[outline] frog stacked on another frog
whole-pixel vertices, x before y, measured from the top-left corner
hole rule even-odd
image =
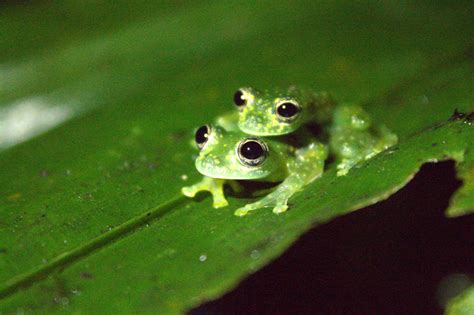
[[[234,214],[242,216],[253,210],[273,205],[273,213],[286,212],[288,199],[296,192],[322,175],[328,150],[315,136],[302,127],[310,123],[317,124],[329,138],[329,146],[333,155],[338,161],[338,175],[345,175],[353,165],[378,153],[397,142],[397,137],[382,126],[377,128],[371,125],[369,117],[360,107],[349,105],[337,106],[327,93],[317,93],[292,87],[284,92],[275,91],[263,93],[250,88],[241,88],[234,95],[234,103],[239,111],[220,117],[214,126],[205,125],[196,131],[195,142],[201,151],[196,161],[196,169],[205,176],[201,182],[181,190],[185,196],[194,197],[198,191],[211,191],[214,201],[214,208],[222,207],[227,205],[222,186],[227,182],[234,190],[238,190],[238,180],[281,182],[270,194],[258,201],[247,205],[237,210]]]
[[[301,127],[308,123],[317,123],[329,139],[330,152],[338,162],[338,176],[347,174],[348,170],[358,162],[369,158],[398,142],[397,136],[392,133],[383,125],[373,125],[369,116],[360,106],[345,104],[337,105],[327,93],[316,93],[291,87],[285,94],[278,91],[262,93],[249,88],[241,88],[234,95],[234,102],[239,110],[238,125],[239,129],[250,135],[263,136],[279,136],[301,131]]]

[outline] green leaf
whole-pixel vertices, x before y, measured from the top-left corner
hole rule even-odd
[[[465,290],[460,294],[449,302],[445,314],[450,315],[470,315],[474,314],[474,285]]]
[[[281,2],[270,9],[266,3],[219,2],[191,3],[165,7],[138,2],[68,3],[39,5],[3,10],[0,26],[2,49],[0,56],[0,212],[0,311],[7,313],[23,311],[50,312],[65,310],[82,313],[181,313],[234,287],[239,280],[276,258],[309,228],[388,197],[411,179],[423,163],[454,159],[464,186],[454,195],[448,214],[454,216],[473,211],[474,126],[466,119],[447,122],[456,107],[461,112],[473,112],[472,69],[473,21],[465,5],[420,4],[415,7],[399,4],[310,4]],[[196,153],[189,145],[193,129],[232,107],[230,98],[236,87],[247,85],[262,87],[303,85],[333,92],[340,101],[362,102],[375,118],[400,136],[400,144],[351,170],[347,177],[336,177],[333,164],[323,176],[291,199],[291,210],[279,217],[264,209],[244,218],[233,217],[233,210],[249,201],[230,197],[230,207],[214,210],[207,195],[192,201],[178,195],[181,187],[199,179],[191,157]],[[27,128],[10,123],[20,112],[34,118]],[[43,121],[45,113],[54,120]]]

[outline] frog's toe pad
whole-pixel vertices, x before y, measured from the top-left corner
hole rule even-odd
[[[219,200],[215,200],[213,203],[213,207],[216,208],[220,208],[228,206],[228,201],[225,199],[221,199]]]
[[[336,175],[339,176],[344,176],[348,174],[349,170],[348,168],[345,168],[338,170]]]
[[[273,213],[278,214],[285,212],[288,208],[289,207],[285,204],[281,205],[278,205],[274,207],[273,212]]]
[[[182,194],[186,196],[187,197],[193,198],[196,195],[196,191],[190,187],[183,187],[181,190]]]
[[[234,213],[234,215],[241,217],[247,215],[249,211],[250,210],[248,210],[244,208],[241,208],[237,209]]]

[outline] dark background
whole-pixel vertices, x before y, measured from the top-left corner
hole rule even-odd
[[[471,281],[474,273],[474,242],[472,238],[474,230],[474,215],[451,219],[445,218],[444,212],[454,191],[462,183],[455,178],[454,162],[426,164],[410,183],[387,200],[348,215],[338,218],[327,224],[315,228],[306,234],[279,258],[241,283],[237,288],[216,301],[208,302],[195,310],[190,314],[247,314],[251,313],[266,314],[365,314],[382,313],[413,314],[441,314],[443,309],[439,306],[438,295],[440,282],[448,276],[459,273],[471,275]]]

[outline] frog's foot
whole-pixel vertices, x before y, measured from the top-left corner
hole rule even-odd
[[[387,127],[381,125],[380,129],[381,137],[378,146],[379,150],[382,151],[398,143],[398,136],[390,131]]]
[[[284,204],[280,204],[275,206],[273,209],[273,213],[278,214],[285,212],[288,208],[288,206],[286,202]]]
[[[260,201],[249,204],[245,205],[245,206],[238,209],[233,213],[237,216],[243,216],[247,215],[249,211],[251,211],[265,207]]]
[[[181,191],[186,196],[192,198],[200,191],[208,191],[212,194],[213,198],[213,208],[219,208],[224,207],[228,205],[228,203],[224,195],[223,186],[226,180],[221,179],[217,179],[208,177],[204,177],[202,181],[196,184],[191,186],[183,187]]]
[[[349,171],[357,162],[357,161],[349,159],[343,159],[337,166],[337,176],[343,176],[347,175]]]
[[[245,207],[242,207],[238,209],[234,212],[234,215],[241,217],[247,215],[249,210],[245,209]]]
[[[349,170],[348,168],[342,168],[338,170],[336,175],[339,176],[344,176],[348,174]]]
[[[185,197],[193,198],[198,193],[196,192],[202,191],[202,189],[198,189],[194,186],[197,186],[195,185],[192,186],[182,187],[181,191],[183,195],[187,196]]]
[[[213,207],[216,208],[220,208],[224,207],[228,205],[228,201],[225,198],[223,194],[216,194],[211,192],[213,195]]]
[[[248,214],[248,212],[259,209],[273,206],[273,212],[277,214],[285,212],[288,208],[287,201],[292,194],[286,194],[276,193],[279,191],[277,190],[262,199],[253,203],[248,204],[236,210],[234,214],[237,216],[243,216]]]

